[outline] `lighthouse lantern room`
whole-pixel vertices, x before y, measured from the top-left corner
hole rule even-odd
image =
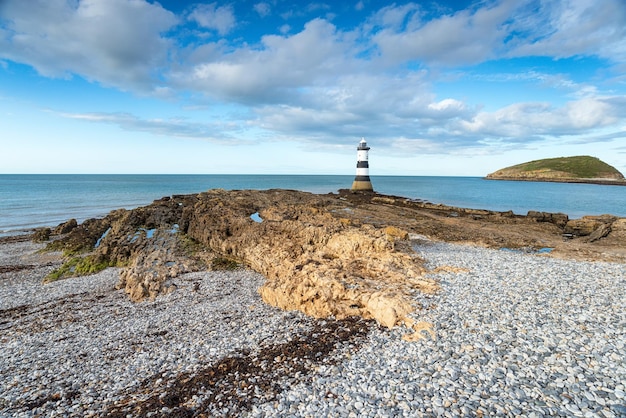
[[[357,161],[356,176],[351,189],[353,191],[373,191],[373,189],[369,175],[368,152],[370,149],[367,144],[364,138],[362,138],[357,148]]]

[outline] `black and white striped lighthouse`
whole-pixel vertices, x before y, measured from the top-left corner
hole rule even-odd
[[[353,191],[374,191],[369,176],[368,153],[370,149],[367,144],[364,138],[362,138],[357,148],[357,161],[356,176],[351,189]]]

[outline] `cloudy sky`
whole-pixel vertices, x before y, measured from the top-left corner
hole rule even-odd
[[[482,176],[502,167],[534,159],[576,155],[595,155],[626,174],[626,2],[622,0],[468,0],[393,2],[371,0],[294,2],[279,0],[201,2],[170,0],[0,0],[0,173],[200,173],[354,174],[357,142],[364,136],[370,146],[370,175],[443,175]]]

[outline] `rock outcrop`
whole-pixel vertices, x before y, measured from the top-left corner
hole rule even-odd
[[[265,276],[268,280],[259,292],[266,303],[285,309],[298,309],[311,316],[343,318],[356,315],[375,319],[384,326],[392,327],[401,322],[413,325],[409,315],[414,309],[407,296],[412,291],[435,292],[438,287],[433,281],[422,278],[424,271],[421,260],[411,251],[407,241],[408,233],[397,228],[380,228],[365,224],[357,224],[340,216],[342,209],[335,198],[327,198],[299,192],[281,191],[255,192],[235,192],[213,191],[202,195],[185,214],[186,234],[220,254],[238,259]],[[258,214],[257,221],[250,219],[252,214]]]
[[[568,215],[561,213],[556,213],[533,211],[528,211],[527,216],[529,219],[533,219],[538,222],[547,222],[552,223],[560,227],[564,227],[568,223],[569,219]]]
[[[571,220],[567,222],[564,228],[564,234],[571,236],[584,237],[586,241],[593,242],[605,237],[608,236],[612,229],[612,225],[618,221],[617,217],[609,215],[603,215],[599,216],[585,216],[581,219]],[[619,228],[619,224],[615,225]]]
[[[47,248],[62,251],[75,260],[65,271],[72,273],[72,264],[90,272],[99,266],[122,266],[118,288],[124,290],[133,301],[141,301],[176,289],[171,279],[182,273],[225,266],[244,265],[264,275],[267,280],[259,291],[265,302],[283,309],[297,309],[311,316],[343,318],[357,315],[389,327],[404,324],[416,332],[405,339],[419,338],[423,331],[431,332],[430,325],[416,321],[413,295],[417,292],[433,293],[439,291],[439,285],[428,277],[423,262],[411,247],[417,243],[436,239],[457,242],[468,242],[500,248],[555,248],[551,255],[572,254],[593,259],[625,259],[626,224],[619,218],[607,216],[568,220],[566,215],[534,212],[522,217],[513,213],[449,207],[397,197],[341,191],[337,194],[319,195],[288,190],[244,191],[213,190],[195,195],[164,197],[147,206],[131,210],[117,210],[102,219],[92,219],[70,228],[68,233],[51,241]],[[563,240],[564,233],[571,239]]]
[[[425,278],[422,262],[410,248],[407,232],[395,226],[376,226],[341,217],[346,205],[335,197],[326,197],[292,191],[235,191],[213,190],[202,194],[161,199],[146,207],[128,211],[116,211],[98,222],[89,222],[90,229],[81,225],[50,247],[58,248],[66,245],[73,251],[88,247],[94,248],[92,257],[109,260],[110,264],[126,266],[121,272],[118,288],[126,290],[132,300],[139,301],[172,290],[169,280],[181,273],[209,267],[213,258],[224,257],[233,259],[264,275],[268,279],[259,292],[266,303],[285,309],[298,309],[311,316],[343,318],[357,315],[368,319],[372,318],[388,328],[403,323],[410,327],[416,322],[409,316],[414,309],[409,296],[414,291],[435,292],[439,288],[435,282]],[[189,241],[196,250],[188,251]]]
[[[62,234],[66,234],[68,233],[75,228],[78,227],[78,223],[76,219],[71,219],[66,222],[59,224],[55,229],[53,233],[57,235]]]

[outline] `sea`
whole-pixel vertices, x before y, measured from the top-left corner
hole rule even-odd
[[[350,189],[354,176],[348,175],[95,175],[18,175],[0,174],[0,236],[14,235],[28,232],[39,227],[53,227],[72,218],[80,222],[90,218],[103,217],[112,210],[120,208],[130,209],[149,204],[156,199],[177,194],[191,194],[217,188],[229,190],[253,189],[260,190],[279,188],[319,193],[334,193],[341,189]],[[374,188],[378,193],[466,208],[508,211],[524,215],[530,210],[566,213],[572,220],[587,215],[610,214],[626,218],[626,187],[606,185],[488,180],[477,177],[395,176],[370,176]]]

